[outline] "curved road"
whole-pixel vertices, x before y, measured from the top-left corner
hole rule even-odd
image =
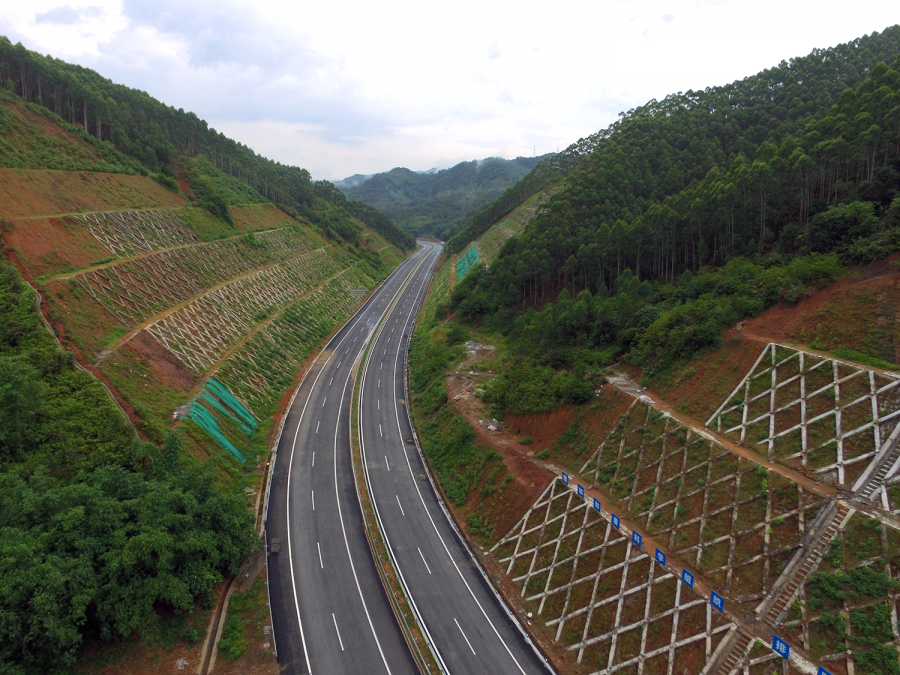
[[[531,675],[550,671],[543,660],[532,647],[476,566],[467,548],[446,515],[426,473],[426,468],[414,443],[404,400],[404,379],[408,342],[426,285],[441,248],[434,245],[428,264],[416,273],[377,334],[363,375],[360,405],[360,422],[363,456],[368,481],[382,529],[400,575],[444,671],[454,675],[495,673]]]
[[[421,248],[397,268],[327,345],[302,382],[285,421],[273,470],[266,525],[267,542],[280,539],[281,552],[268,555],[269,592],[280,670],[285,673],[388,673],[394,675],[412,675],[418,672],[398,626],[370,554],[353,479],[349,439],[349,414],[354,364],[397,291],[432,251]]]
[[[281,553],[268,555],[269,591],[280,669],[286,673],[414,674],[418,672],[394,616],[370,554],[353,479],[349,419],[353,372],[370,337],[374,342],[363,372],[360,423],[365,469],[381,527],[407,591],[445,673],[547,673],[547,667],[479,571],[441,505],[414,444],[404,442],[413,436],[403,404],[407,346],[417,312],[441,248],[427,242],[394,272],[330,342],[308,372],[288,412],[275,460],[267,518],[267,540],[281,539]]]

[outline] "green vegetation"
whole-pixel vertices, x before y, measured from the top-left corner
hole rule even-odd
[[[233,593],[229,600],[227,611],[228,615],[218,647],[219,653],[229,660],[235,660],[246,653],[252,641],[264,639],[263,626],[269,624],[268,594],[265,580],[260,576],[249,589]]]
[[[675,94],[622,114],[617,122],[538,164],[532,172],[471,218],[448,243],[448,251],[455,254],[525,199],[551,183],[562,181],[563,188],[549,208],[554,226],[566,219],[566,228],[591,223],[594,229],[608,226],[618,263],[633,264],[637,256],[643,260],[636,270],[639,274],[649,266],[667,266],[670,274],[689,267],[693,261],[732,257],[739,249],[756,251],[761,230],[766,249],[781,235],[780,227],[818,199],[812,176],[826,180],[832,191],[831,204],[848,182],[855,182],[856,173],[838,170],[839,154],[856,155],[857,124],[866,134],[876,119],[848,117],[846,145],[832,143],[830,137],[802,137],[807,124],[823,115],[844,97],[845,89],[859,87],[880,61],[892,63],[900,50],[900,27],[896,26],[829,49],[820,49],[740,81],[723,86]],[[796,186],[798,192],[808,188],[806,201],[779,189],[785,170],[803,172]],[[772,164],[773,151],[792,135],[802,144],[789,140],[787,156]],[[739,183],[720,180],[731,167],[745,170]],[[818,174],[823,159],[829,170]],[[807,153],[792,154],[801,144]],[[560,267],[568,260],[569,252],[555,266]],[[890,112],[891,102],[878,95]],[[881,125],[879,132],[887,132],[891,125]],[[718,222],[710,229],[708,218]]]
[[[274,162],[220,133],[192,113],[164,105],[144,92],[115,84],[91,70],[32,52],[0,35],[0,101],[16,101],[81,140],[81,144],[58,140],[50,134],[40,133],[34,124],[13,119],[0,102],[0,165],[27,168],[53,168],[152,174],[162,185],[172,188],[181,162],[191,187],[202,205],[226,221],[230,221],[224,206],[271,201],[294,217],[306,219],[321,226],[325,233],[356,244],[360,233],[353,220],[357,217],[405,251],[414,248],[414,239],[368,205],[350,201],[328,181],[313,182],[307,170]]]
[[[108,144],[101,143],[89,135],[81,128],[66,122],[57,115],[41,106],[23,101],[9,92],[0,89],[0,166],[12,168],[36,168],[75,171],[81,170],[120,173],[139,173],[140,165]],[[42,132],[41,124],[58,125],[69,134],[59,136]]]
[[[846,266],[882,258],[900,247],[900,73],[877,60],[900,49],[899,27],[826,52],[819,52],[727,87],[673,96],[628,113],[596,140],[593,152],[572,171],[523,233],[505,242],[489,270],[478,266],[457,286],[449,305],[459,318],[505,334],[525,370],[498,380],[492,394],[496,401],[537,411],[564,400],[548,369],[570,373],[579,385],[589,380],[588,372],[624,356],[651,376],[719,344],[721,329],[781,301],[796,302],[843,273]],[[849,71],[865,58],[869,77],[856,79]],[[758,90],[776,85],[786,88],[784,95],[759,97]],[[844,87],[855,79],[855,91]],[[531,401],[532,391],[543,400]]]
[[[161,448],[137,439],[99,382],[73,366],[71,354],[62,351],[43,326],[35,308],[35,295],[10,263],[0,263],[0,632],[0,665],[8,673],[44,673],[75,664],[85,643],[117,641],[158,624],[158,611],[186,614],[226,575],[236,573],[239,563],[255,545],[252,514],[246,510],[246,499],[238,490],[227,494],[214,482],[214,466],[198,464],[182,454],[180,437],[170,432]],[[187,626],[181,637],[196,643],[196,631]]]
[[[446,495],[458,506],[465,504],[470,495],[484,480],[489,467],[504,467],[501,456],[490,448],[477,443],[475,432],[464,418],[456,413],[448,402],[444,379],[446,369],[461,360],[465,353],[464,343],[468,334],[460,328],[448,330],[437,321],[441,307],[432,302],[425,308],[423,320],[413,335],[410,346],[410,384],[413,408],[423,449]],[[490,523],[479,515],[469,524],[479,536],[490,537]],[[502,478],[498,469],[490,471],[488,484],[481,488],[491,494],[497,489],[497,482]],[[446,274],[448,265],[438,274]]]
[[[341,189],[351,198],[369,204],[396,221],[399,226],[417,235],[444,238],[451,235],[464,218],[499,195],[507,188],[523,178],[537,164],[552,154],[539,157],[518,157],[510,161],[494,157],[457,164],[451,168],[433,173],[418,173],[405,168],[398,168],[372,176],[363,183]]]

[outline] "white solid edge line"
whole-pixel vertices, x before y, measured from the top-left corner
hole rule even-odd
[[[373,498],[372,503],[376,519],[381,529],[383,538],[390,557],[394,565],[402,586],[407,594],[409,602],[420,624],[426,639],[437,661],[442,673],[450,673],[445,663],[438,647],[430,633],[426,623],[418,608],[406,582],[402,571],[392,549],[389,538],[384,527],[376,501]],[[359,409],[362,416],[365,391],[365,380],[367,375],[370,356],[365,360],[360,391]],[[363,459],[363,466],[367,483],[371,486],[371,480],[366,456],[364,435],[360,433],[361,454]],[[373,347],[377,340],[384,326],[381,326],[373,339]]]
[[[297,437],[306,409],[318,379],[331,359],[329,355],[319,372],[310,389],[309,394],[299,417],[291,447],[291,456],[288,466],[286,496],[286,524],[288,544],[288,558],[291,575],[291,583],[303,651],[308,673],[312,675],[309,652],[306,642],[301,618],[291,549],[290,504],[291,495],[290,488],[293,460],[295,453]],[[358,322],[364,312],[377,306],[374,302],[370,307],[366,309],[365,302],[338,332],[349,325],[351,321]],[[378,290],[379,294],[393,281],[390,277],[397,273],[414,259],[412,255],[389,276]],[[350,333],[349,329],[346,334],[339,342],[337,348]],[[302,386],[305,376],[298,386],[298,390]],[[290,415],[290,407],[285,415]],[[326,346],[330,345],[334,338]],[[398,274],[397,278],[403,275]]]
[[[474,593],[451,554],[437,527],[425,502],[413,473],[409,459],[408,453],[404,452],[409,470],[416,490],[425,511],[447,555],[476,604],[495,634],[518,669],[524,675],[525,671],[514,655],[494,624],[488,616],[484,608]],[[402,437],[402,428],[399,421],[399,409],[395,398],[395,416],[400,436]],[[399,348],[395,357],[394,370],[395,387],[397,382],[397,366],[400,354]],[[410,314],[405,325],[409,324]]]

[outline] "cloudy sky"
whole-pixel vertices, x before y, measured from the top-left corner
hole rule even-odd
[[[0,33],[29,48],[90,67],[117,82],[146,91],[165,103],[196,112],[214,127],[273,159],[309,168],[315,178],[339,179],[355,173],[372,173],[400,166],[421,170],[489,156],[509,157],[554,151],[613,122],[618,113],[669,93],[728,83],[819,47],[833,46],[900,22],[900,4],[893,0],[843,2],[784,0],[603,0],[542,2],[365,0],[326,1],[230,0],[0,0]]]

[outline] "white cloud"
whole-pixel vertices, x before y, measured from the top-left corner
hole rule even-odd
[[[170,105],[194,111],[214,127],[276,160],[308,167],[316,178],[335,178],[405,166],[422,169],[490,155],[511,156],[554,151],[611,123],[619,112],[670,93],[727,83],[820,47],[828,47],[883,28],[897,20],[890,3],[858,1],[850,14],[835,3],[786,3],[773,0],[647,0],[610,3],[564,0],[552,6],[532,0],[515,4],[467,0],[441,5],[410,0],[350,1],[341,4],[254,0],[219,2],[199,0],[91,0],[60,5],[58,0],[34,0],[0,8],[0,32],[28,47],[93,68],[113,80],[143,90]]]

